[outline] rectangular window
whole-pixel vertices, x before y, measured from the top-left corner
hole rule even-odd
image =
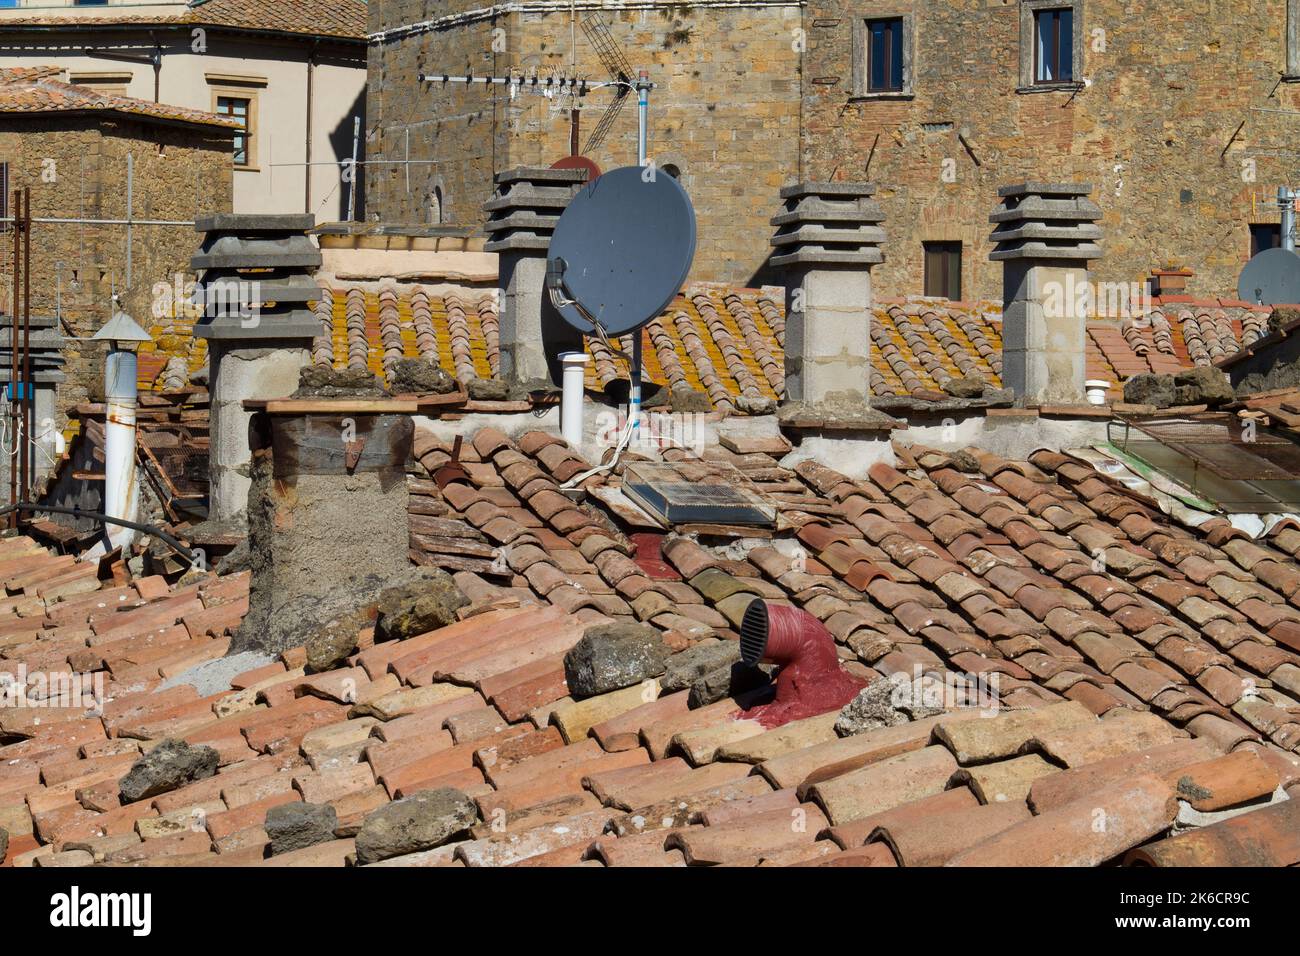
[[[9,217],[9,166],[7,162],[0,162],[0,233],[8,231],[10,227],[9,223],[3,221]]]
[[[902,17],[868,21],[868,92],[901,92],[903,88],[904,71],[903,44],[904,29]]]
[[[914,35],[913,15],[908,12],[886,16],[862,17],[853,19],[852,54],[852,73],[853,95],[859,97],[907,97],[913,95],[914,71],[913,57]]]
[[[961,300],[961,242],[928,242],[923,244],[924,252],[924,295],[928,297],[941,297],[956,301]]]
[[[1034,15],[1035,72],[1034,83],[1052,83],[1071,82],[1074,78],[1073,59],[1074,37],[1073,8],[1068,8],[1037,10]]]
[[[240,122],[242,128],[234,135],[234,166],[251,166],[250,154],[251,155],[250,145],[252,134],[250,119],[251,115],[251,101],[247,98],[224,96],[217,96],[216,114],[230,117]]]
[[[1249,228],[1250,232],[1251,247],[1250,254],[1252,258],[1260,253],[1269,249],[1281,247],[1281,228],[1279,223],[1265,223],[1263,224],[1250,224]]]

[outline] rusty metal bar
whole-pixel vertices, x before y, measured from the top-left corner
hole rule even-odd
[[[31,187],[24,187],[24,199],[23,330],[22,353],[23,375],[22,388],[24,423],[22,435],[22,473],[20,477],[20,498],[27,498],[32,484],[32,470],[34,463],[34,456],[31,437],[34,432],[34,390],[31,383],[30,323],[31,231]]]
[[[18,375],[18,323],[21,270],[21,191],[15,188],[13,202],[15,215],[14,221],[13,275],[12,305],[10,315],[11,325],[10,400],[7,412],[10,419],[10,437],[17,435],[18,413],[16,402],[11,400],[17,396],[16,384]],[[10,463],[10,505],[19,502],[17,465],[18,445],[15,438],[12,447],[9,451]],[[17,528],[17,512],[11,512],[9,522],[11,528]]]

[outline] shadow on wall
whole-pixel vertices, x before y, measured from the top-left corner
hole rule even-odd
[[[357,152],[358,163],[366,161],[366,132],[365,91],[363,90],[338,126],[330,133],[330,144],[333,155],[341,159],[352,157],[355,117],[361,116],[361,134]],[[353,183],[341,181],[344,167],[340,166],[340,182],[338,188],[324,206],[316,212],[318,222],[337,221],[347,221],[349,202]],[[356,174],[355,190],[356,204],[353,220],[365,221],[365,189],[364,166],[360,166]]]
[[[746,284],[750,288],[759,288],[765,285],[784,286],[786,282],[786,274],[784,269],[770,265],[770,255],[769,261],[765,261],[762,266],[751,275]]]

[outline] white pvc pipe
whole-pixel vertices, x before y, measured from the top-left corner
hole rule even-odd
[[[112,349],[107,357],[106,366],[105,479],[104,513],[111,517],[134,521],[138,500],[135,465],[137,436],[137,358],[134,350]],[[135,534],[129,528],[110,529],[110,538],[114,545],[128,546]]]
[[[585,352],[566,352],[559,355],[563,368],[562,381],[561,428],[563,438],[575,450],[581,449],[583,443],[584,423],[583,419],[584,383],[586,368],[590,360]]]

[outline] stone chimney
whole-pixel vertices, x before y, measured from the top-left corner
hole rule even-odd
[[[997,244],[989,259],[1003,263],[1003,382],[1025,405],[1084,404],[1086,320],[1090,295],[1088,263],[1102,254],[1096,242],[1101,238],[1099,207],[1089,199],[1091,185],[1026,183],[998,189],[1002,201],[989,220],[997,226],[990,239]]]
[[[771,241],[775,249],[769,264],[784,270],[786,281],[785,402],[807,405],[866,406],[870,403],[871,342],[871,267],[883,261],[883,213],[873,198],[874,184],[804,182],[781,189],[785,210],[770,221],[778,230]]]
[[[582,336],[559,315],[550,302],[545,286],[548,246],[562,212],[587,178],[587,170],[534,168],[520,167],[497,173],[494,197],[484,206],[489,218],[485,226],[489,238],[484,250],[499,254],[498,287],[500,291],[500,368],[502,378],[514,385],[560,384],[562,374],[558,357],[561,352],[583,350]]]
[[[308,361],[312,339],[320,332],[320,321],[307,306],[321,294],[310,272],[321,265],[321,254],[306,232],[315,224],[311,215],[251,215],[221,214],[197,221],[196,230],[206,235],[198,254],[192,258],[192,269],[203,274],[199,286],[205,315],[195,326],[194,335],[208,339],[211,420],[210,517],[214,522],[231,522],[239,529],[246,525],[250,479],[249,412],[242,407],[245,400],[282,398],[298,388],[299,371]]]
[[[383,588],[400,582],[410,571],[408,498],[406,463],[412,452],[414,402],[362,395],[355,397],[293,398],[249,403],[252,495],[248,518],[252,574],[249,611],[231,646],[237,651],[256,650],[274,654],[313,638],[334,618],[356,611]],[[343,620],[353,638],[363,620]]]

